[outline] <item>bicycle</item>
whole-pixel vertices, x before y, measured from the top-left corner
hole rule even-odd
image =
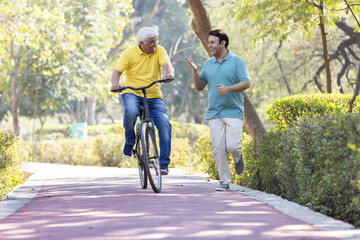
[[[126,89],[130,89],[136,91],[142,90],[143,94],[143,103],[140,109],[139,117],[141,121],[136,124],[136,138],[133,153],[138,162],[138,168],[141,187],[146,190],[147,186],[147,180],[149,180],[151,186],[154,192],[157,193],[161,192],[162,184],[162,177],[158,150],[156,142],[155,129],[155,125],[153,120],[150,116],[148,100],[146,93],[146,89],[152,86],[157,83],[161,83],[172,79],[162,79],[154,81],[147,86],[136,88],[129,86],[124,86],[117,89],[110,90],[113,92],[121,92]]]

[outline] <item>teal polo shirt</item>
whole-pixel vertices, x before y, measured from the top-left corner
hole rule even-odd
[[[248,71],[245,62],[238,56],[229,51],[221,63],[215,57],[209,58],[204,64],[200,76],[200,80],[206,85],[208,85],[208,108],[206,114],[206,119],[225,118],[239,118],[244,120],[244,97],[243,92],[231,92],[221,96],[217,90],[216,85],[221,84],[228,86],[236,84],[242,81],[250,82]]]

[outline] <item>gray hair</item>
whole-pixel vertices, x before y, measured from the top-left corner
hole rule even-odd
[[[136,36],[136,44],[137,42],[138,46],[140,41],[144,42],[145,41],[149,38],[156,37],[158,37],[159,33],[158,27],[156,26],[152,27],[144,27],[139,30]]]

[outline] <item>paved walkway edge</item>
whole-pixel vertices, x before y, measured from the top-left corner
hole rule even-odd
[[[32,174],[27,180],[24,184],[23,184],[16,190],[8,195],[6,199],[0,201],[0,221],[16,212],[19,209],[36,197],[36,196],[41,189],[41,187],[43,183],[43,179],[39,178],[38,174]]]
[[[314,211],[306,207],[296,203],[287,200],[275,195],[262,192],[255,190],[250,189],[242,186],[232,184],[231,189],[240,193],[254,198],[259,201],[264,202],[273,207],[279,211],[287,215],[298,219],[314,226],[315,226],[324,231],[341,231],[344,235],[344,239],[351,240],[360,239],[360,229],[356,229],[353,225],[327,216],[320,213]]]
[[[331,231],[329,232],[341,231],[344,240],[360,240],[360,229],[356,229],[353,225],[327,216],[320,213],[314,211],[306,207],[296,203],[287,200],[273,194],[268,194],[264,192],[233,184],[230,185],[230,190],[235,191],[239,193],[247,196],[252,197],[259,201],[263,202],[273,207],[277,210],[287,215],[300,220],[304,222],[312,225],[324,231]],[[200,180],[206,179],[205,174],[196,174],[185,172],[183,174],[193,179]],[[212,180],[207,180],[216,186],[218,185],[218,181]]]

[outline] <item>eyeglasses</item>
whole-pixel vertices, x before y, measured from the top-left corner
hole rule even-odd
[[[152,45],[158,44],[159,43],[159,39],[155,39],[157,40],[153,40],[149,42],[150,41],[144,41]]]

